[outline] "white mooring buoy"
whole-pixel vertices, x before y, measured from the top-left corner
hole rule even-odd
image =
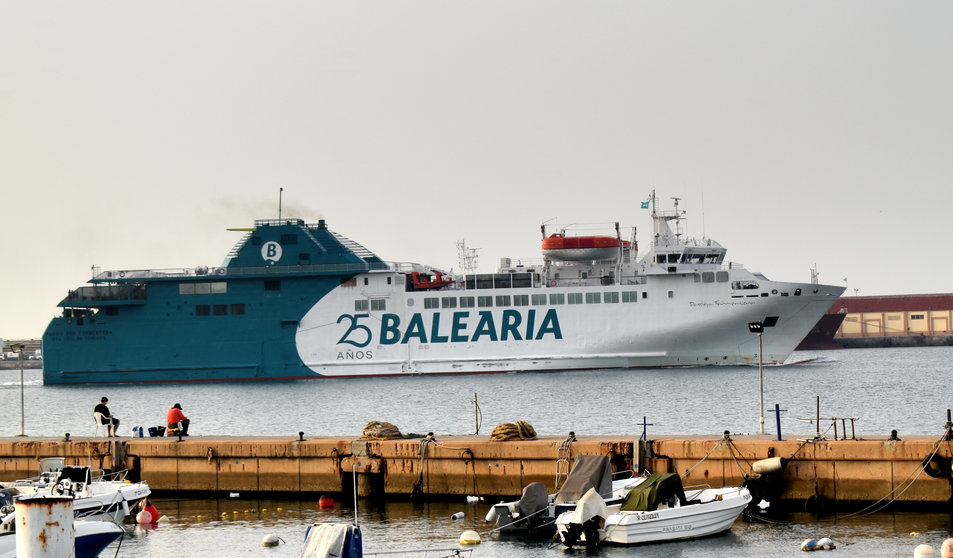
[[[467,530],[462,533],[459,542],[462,545],[476,545],[481,543],[480,536],[476,531],[472,530]]]

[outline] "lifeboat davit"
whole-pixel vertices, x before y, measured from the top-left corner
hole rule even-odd
[[[620,243],[626,251],[632,244],[614,237],[606,236],[566,236],[560,233],[555,233],[542,240],[542,254],[549,259],[564,261],[591,261],[617,259],[619,255]]]
[[[452,283],[452,280],[444,278],[442,272],[437,271],[433,277],[429,275],[416,272],[411,273],[412,288],[415,290],[428,290],[441,288]]]

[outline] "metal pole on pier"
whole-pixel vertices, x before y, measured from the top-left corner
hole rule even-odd
[[[760,394],[760,434],[764,434],[764,407],[763,384],[763,351],[762,336],[764,329],[763,321],[748,322],[749,331],[758,335],[759,347],[759,372]]]
[[[17,353],[19,357],[20,377],[20,396],[21,402],[20,409],[21,427],[19,436],[25,436],[25,429],[24,410],[25,406],[24,401],[24,380],[23,357],[24,344],[16,343],[10,346],[11,350]]]

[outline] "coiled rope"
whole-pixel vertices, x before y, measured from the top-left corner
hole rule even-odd
[[[498,441],[517,440],[533,440],[537,439],[536,432],[530,424],[524,421],[518,421],[515,423],[503,423],[494,428],[489,439]]]

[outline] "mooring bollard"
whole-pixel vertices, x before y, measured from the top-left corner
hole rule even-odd
[[[35,497],[15,500],[15,508],[17,516],[16,543],[16,555],[20,558],[60,558],[74,555],[73,498],[39,498]]]

